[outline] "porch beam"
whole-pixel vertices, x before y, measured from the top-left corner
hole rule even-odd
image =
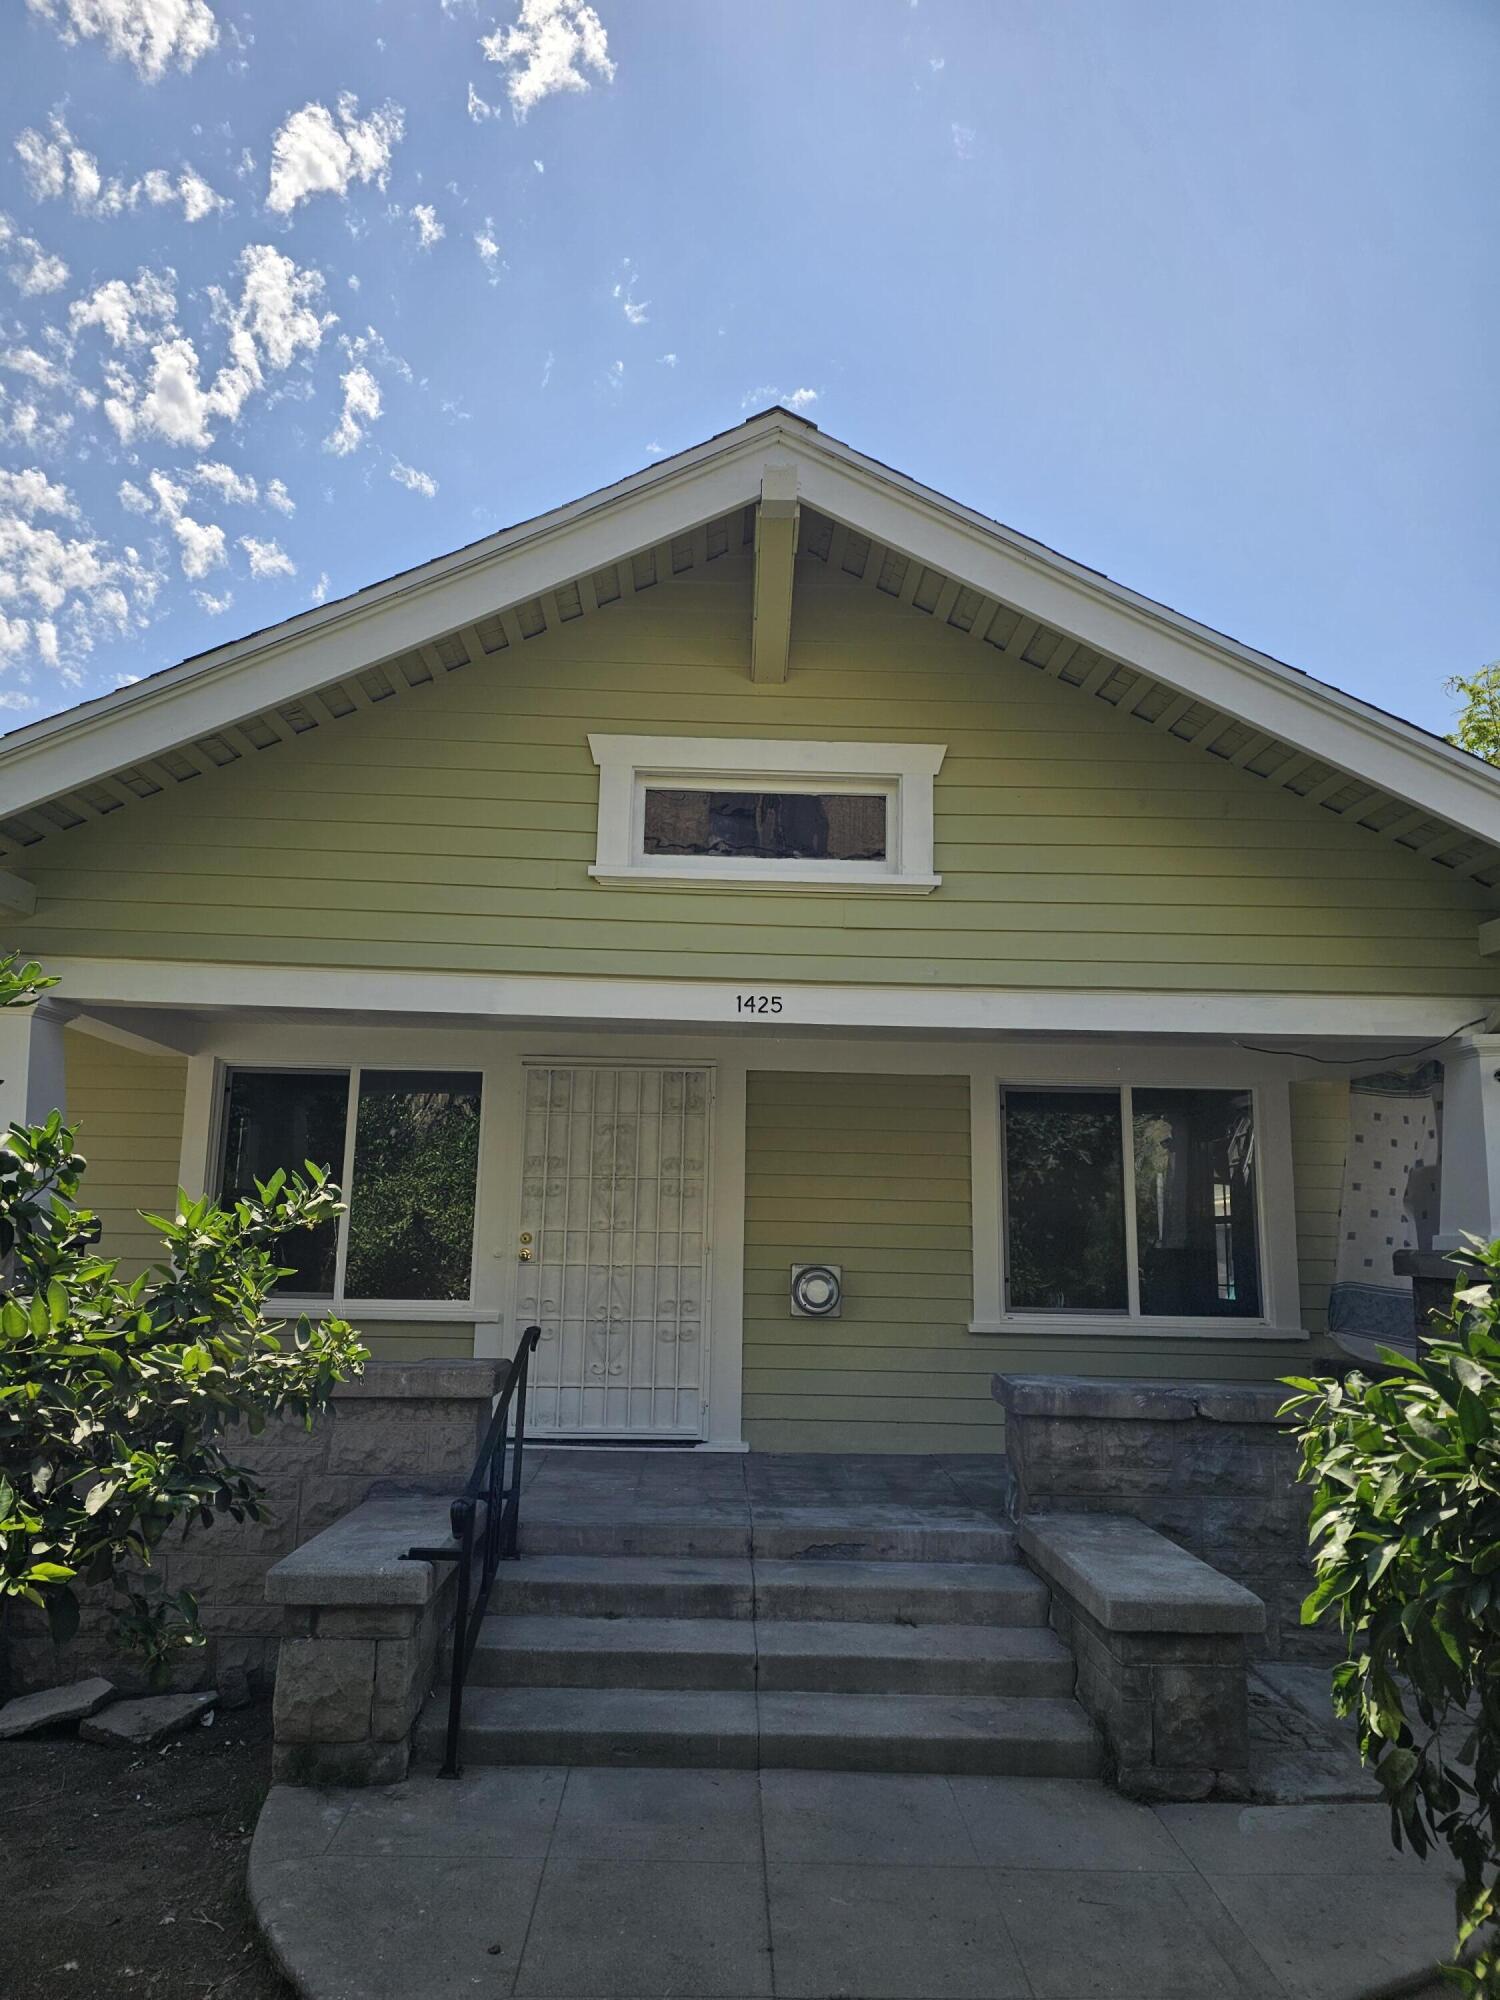
[[[761,483],[761,498],[756,520],[751,680],[766,684],[784,682],[787,677],[796,552],[799,524],[798,477],[796,465],[771,462],[765,466]]]
[[[518,973],[461,973],[108,959],[59,956],[48,961],[77,1006],[89,1012],[162,1008],[246,1014],[262,1008],[307,1010],[354,1023],[374,1013],[533,1024],[646,1022],[663,1028],[730,1026],[753,1035],[742,1000],[751,989],[744,981],[555,976]],[[1298,1043],[1329,1036],[1340,1042],[1438,1039],[1452,1035],[1476,1008],[1469,996],[1264,993],[1174,993],[1131,990],[771,984],[757,980],[752,990],[778,993],[784,1002],[774,1034],[831,1027],[853,1033],[1011,1033],[1286,1037]],[[1360,1021],[1360,1037],[1349,1036],[1350,1019]]]

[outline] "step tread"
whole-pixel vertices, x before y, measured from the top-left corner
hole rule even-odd
[[[724,1652],[754,1655],[756,1626],[749,1618],[604,1617],[563,1614],[490,1612],[481,1622],[475,1653],[523,1650],[597,1652]]]
[[[980,1742],[1011,1734],[1027,1739],[1093,1743],[1096,1734],[1086,1714],[1071,1698],[943,1695],[886,1695],[792,1691],[756,1694],[741,1690],[525,1687],[468,1689],[465,1699],[465,1728],[482,1732],[527,1729],[626,1729],[669,1736],[714,1733],[840,1734],[884,1739],[965,1736]]]
[[[578,1616],[565,1614],[491,1612],[481,1621],[475,1652],[527,1651],[665,1651],[807,1654],[953,1658],[1054,1659],[1071,1657],[1065,1645],[1049,1628],[966,1624],[906,1626],[882,1622],[760,1619]]]

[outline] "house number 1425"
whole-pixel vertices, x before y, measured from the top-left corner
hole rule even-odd
[[[736,1012],[741,1015],[780,1015],[783,1010],[783,998],[778,994],[739,994],[736,998]]]

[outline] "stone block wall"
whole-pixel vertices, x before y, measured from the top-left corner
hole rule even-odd
[[[1033,1375],[996,1375],[992,1391],[1006,1411],[1006,1439],[1019,1517],[1045,1513],[1124,1513],[1136,1517],[1252,1591],[1266,1604],[1266,1631],[1251,1642],[1256,1656],[1277,1659],[1323,1659],[1340,1650],[1333,1628],[1301,1626],[1299,1608],[1313,1581],[1306,1531],[1310,1493],[1297,1479],[1297,1447],[1276,1414],[1290,1393],[1278,1384],[1144,1381]]]
[[[468,1478],[508,1364],[491,1360],[368,1363],[362,1376],[338,1387],[332,1406],[311,1431],[289,1419],[231,1446],[232,1456],[265,1484],[268,1518],[236,1525],[225,1517],[182,1536],[175,1531],[156,1550],[153,1571],[172,1593],[185,1588],[196,1594],[208,1646],[182,1655],[172,1685],[208,1688],[236,1669],[263,1684],[270,1680],[283,1627],[281,1610],[265,1600],[265,1579],[272,1566],[340,1519],[377,1490],[454,1495]],[[86,1603],[79,1633],[65,1648],[54,1647],[41,1619],[24,1606],[0,1614],[0,1697],[101,1672],[123,1687],[145,1686],[139,1659],[120,1652],[114,1641],[109,1594],[96,1591]]]

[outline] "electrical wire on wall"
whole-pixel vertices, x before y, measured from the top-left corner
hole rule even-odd
[[[1292,1047],[1274,1047],[1236,1039],[1234,1045],[1249,1052],[1286,1056],[1329,1066],[1349,1068],[1383,1068],[1391,1064],[1407,1061],[1445,1046],[1466,1030],[1489,1022],[1490,1014],[1486,1013],[1456,1026],[1445,1036],[1411,1048],[1374,1054],[1365,1053],[1348,1057],[1334,1057]]]

